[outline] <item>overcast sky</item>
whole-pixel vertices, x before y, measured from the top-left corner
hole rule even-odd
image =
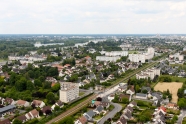
[[[156,33],[165,34],[186,34],[186,0],[0,0],[0,34],[158,34]]]

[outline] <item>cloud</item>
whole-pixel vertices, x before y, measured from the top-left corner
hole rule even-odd
[[[186,33],[186,25],[184,22],[186,19],[185,15],[186,9],[186,2],[183,0],[117,0],[63,0],[39,0],[35,1],[31,0],[1,0],[0,3],[0,34],[10,34],[14,33],[29,34],[38,33],[43,34],[47,33],[68,34],[90,34],[94,33],[99,34],[112,33],[110,34],[137,33]]]

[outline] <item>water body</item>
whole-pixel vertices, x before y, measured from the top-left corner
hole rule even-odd
[[[34,44],[35,47],[47,46],[56,45],[64,45],[64,43],[55,43],[43,44],[37,42],[37,43]]]

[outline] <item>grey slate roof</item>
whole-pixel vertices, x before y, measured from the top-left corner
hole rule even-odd
[[[136,93],[136,96],[145,97],[148,95],[141,93]]]
[[[17,107],[14,105],[10,105],[6,106],[2,108],[0,108],[0,113],[5,112],[3,111],[7,111],[11,109],[15,109]]]
[[[144,90],[148,90],[146,91],[151,92],[151,88],[149,87],[145,87],[144,85],[141,89],[143,91]]]
[[[159,100],[162,98],[158,93],[155,92],[150,95],[154,96]]]
[[[101,112],[104,108],[101,106],[99,106],[95,109],[99,112]]]
[[[128,110],[124,115],[128,117],[130,119],[132,116],[130,112]]]
[[[129,111],[132,112],[133,112],[133,108],[129,106],[125,109],[131,110]]]
[[[127,120],[122,116],[119,121],[123,124],[126,124],[127,122]]]
[[[89,110],[86,114],[90,116],[91,117],[95,116],[95,112],[94,114],[93,110]]]

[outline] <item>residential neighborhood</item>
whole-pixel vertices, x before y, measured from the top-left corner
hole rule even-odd
[[[28,51],[26,54],[13,53],[7,56],[7,61],[0,66],[0,124],[15,124],[19,123],[32,124],[64,124],[68,123],[79,124],[129,124],[133,123],[166,124],[179,123],[186,121],[186,113],[184,109],[186,106],[186,100],[185,96],[186,92],[185,78],[186,76],[185,51],[183,51],[183,46],[186,45],[185,40],[181,39],[179,44],[168,43],[171,37],[166,37],[162,36],[160,42],[158,38],[150,37],[145,38],[141,37],[131,37],[97,38],[87,38],[83,43],[74,41],[75,45],[68,45],[64,44],[60,46],[59,44],[41,46],[36,48],[37,50]],[[165,49],[157,46],[163,45]],[[155,41],[149,44],[149,40]],[[65,39],[71,39],[69,37]]]

